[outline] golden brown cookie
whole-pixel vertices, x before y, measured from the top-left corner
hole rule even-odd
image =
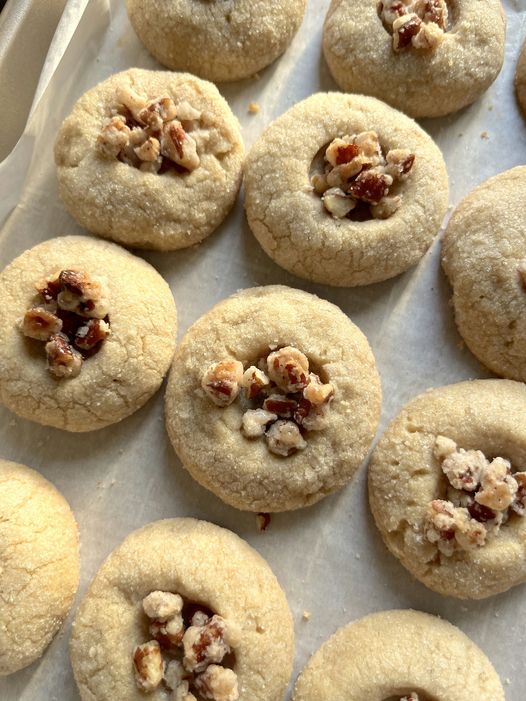
[[[271,63],[286,50],[301,24],[306,6],[306,0],[240,0],[131,0],[127,0],[128,14],[133,27],[141,41],[158,61],[172,70],[185,70],[215,82],[232,81],[251,76]]]
[[[387,547],[415,577],[432,589],[444,595],[467,599],[479,599],[499,593],[526,581],[526,390],[525,384],[504,380],[473,380],[432,390],[411,400],[389,426],[374,450],[369,469],[369,494],[371,510]]]
[[[326,284],[341,286],[364,285],[384,280],[399,274],[417,263],[425,253],[439,229],[448,204],[448,176],[441,152],[429,136],[411,119],[374,98],[336,93],[319,93],[295,105],[270,125],[249,152],[245,174],[246,212],[251,229],[265,251],[277,264],[299,277]]]
[[[176,308],[170,289],[161,276],[146,262],[114,244],[90,237],[68,236],[48,240],[21,254],[0,273],[0,293],[4,302],[4,311],[0,318],[0,400],[14,413],[42,424],[76,432],[95,430],[119,421],[136,411],[157,391],[173,357],[176,333]]]
[[[310,505],[347,484],[364,459],[374,436],[379,418],[381,399],[380,382],[373,355],[365,336],[336,306],[305,292],[281,286],[270,286],[244,290],[221,302],[196,322],[187,332],[174,359],[166,394],[166,424],[171,441],[184,466],[198,482],[228,503],[241,509],[259,512],[283,511]]]
[[[371,614],[340,629],[313,655],[297,681],[292,701],[450,701],[504,701],[504,692],[497,673],[484,653],[460,630],[446,621],[428,614],[411,610],[394,610]]]
[[[130,69],[110,77],[87,92],[79,99],[60,129],[55,146],[55,156],[61,197],[68,211],[80,225],[95,233],[128,246],[166,250],[180,249],[201,242],[220,225],[234,204],[241,181],[244,150],[238,121],[215,86],[189,74]]]
[[[500,376],[526,382],[526,230],[522,205],[526,197],[526,167],[520,166],[488,179],[461,201],[448,224],[442,247],[442,264],[453,288],[453,302],[458,329],[469,348],[485,366]]]
[[[349,92],[373,95],[414,117],[438,117],[454,112],[472,103],[486,91],[500,72],[504,58],[506,18],[500,0],[456,0],[452,3],[441,0],[332,0],[324,25],[324,53],[331,72],[341,89]]]
[[[76,681],[83,701],[140,701],[146,697],[154,701],[165,701],[169,698],[194,701],[194,696],[211,701],[282,701],[292,669],[294,635],[291,614],[284,594],[268,565],[249,545],[231,532],[209,523],[192,519],[172,519],[152,523],[132,533],[110,555],[95,577],[77,613],[71,641],[71,660]]]
[[[79,549],[77,524],[67,502],[54,486],[35,471],[22,465],[0,459],[0,676],[7,675],[29,665],[41,656],[64,621],[72,605],[79,582]]]

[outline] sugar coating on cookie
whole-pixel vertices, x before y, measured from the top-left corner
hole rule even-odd
[[[330,701],[343,698],[353,701],[372,699],[385,701],[504,701],[504,692],[497,673],[484,653],[460,630],[448,622],[429,614],[411,610],[392,610],[369,615],[340,629],[315,652],[297,679],[292,701]],[[364,675],[364,659],[367,663],[367,671]]]
[[[526,41],[521,49],[517,63],[515,75],[515,86],[517,101],[524,115],[526,115]]]
[[[246,543],[231,532],[208,523],[191,519],[173,519],[152,523],[133,533],[111,554],[95,577],[74,621],[70,657],[82,700],[101,701],[110,697],[116,701],[137,701],[146,697],[160,699],[227,701],[248,698],[258,701],[281,701],[292,670],[293,638],[292,618],[284,594],[266,562]]]
[[[249,153],[245,172],[246,212],[251,229],[267,254],[280,266],[300,277],[322,283],[340,286],[364,285],[384,280],[399,274],[417,263],[426,251],[438,231],[447,208],[448,196],[448,177],[441,152],[432,140],[414,121],[374,98],[334,93],[320,93],[298,103],[269,126]]]
[[[442,247],[442,265],[453,288],[453,302],[457,326],[468,347],[481,362],[498,375],[515,380],[526,381],[526,234],[522,204],[526,196],[526,167],[521,166],[502,173],[486,181],[461,201],[449,221]]]
[[[127,8],[131,23],[138,36],[151,54],[161,63],[171,69],[188,71],[214,82],[233,81],[252,76],[270,64],[285,51],[301,24],[306,9],[306,0],[288,0],[285,4],[279,0],[156,0],[127,0]]]
[[[1,564],[0,603],[0,676],[7,675],[27,666],[40,657],[59,629],[70,610],[79,582],[79,547],[76,521],[65,499],[52,484],[35,471],[22,465],[0,460],[0,560]]]
[[[417,579],[441,594],[467,599],[480,599],[506,590],[526,580],[526,387],[521,383],[505,380],[477,380],[451,385],[430,391],[411,401],[385,431],[373,454],[369,469],[369,500],[376,523],[388,548]]]
[[[257,512],[281,511],[310,505],[349,482],[367,453],[378,423],[381,399],[380,383],[372,352],[364,335],[337,307],[310,294],[282,286],[271,286],[244,290],[221,302],[193,325],[183,339],[174,360],[166,393],[166,424],[170,439],[183,465],[199,483],[234,507]]]
[[[116,245],[89,237],[69,236],[46,241],[20,255],[0,273],[0,288],[5,304],[0,326],[3,342],[0,349],[0,400],[11,410],[22,417],[70,431],[91,431],[119,421],[140,408],[157,390],[171,362],[175,347],[176,321],[175,304],[168,285],[150,265]]]
[[[349,92],[373,95],[414,117],[438,117],[454,112],[477,100],[491,85],[501,70],[504,54],[506,19],[500,0],[490,0],[481,3],[477,0],[382,0],[333,0],[326,16],[324,27],[323,49],[330,71],[341,89]]]
[[[112,76],[85,93],[78,101],[60,129],[55,146],[59,192],[67,210],[82,226],[95,233],[133,247],[173,250],[199,243],[220,225],[233,205],[241,182],[244,149],[238,121],[215,86],[190,74],[130,69]]]

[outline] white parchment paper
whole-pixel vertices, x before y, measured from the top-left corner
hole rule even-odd
[[[192,515],[230,528],[249,541],[269,561],[285,590],[295,617],[297,640],[295,676],[311,654],[336,628],[370,612],[398,607],[411,607],[444,616],[471,636],[487,652],[502,678],[508,701],[526,701],[526,590],[523,586],[481,602],[462,602],[436,595],[414,580],[384,548],[367,506],[365,468],[345,490],[306,510],[274,516],[266,534],[256,531],[254,516],[231,509],[196,484],[182,468],[172,450],[163,427],[162,390],[145,407],[122,423],[92,434],[72,435],[19,419],[0,407],[0,456],[37,468],[65,494],[76,514],[81,532],[82,580],[77,603],[104,558],[132,530],[159,518]],[[384,397],[382,429],[408,399],[428,388],[488,374],[460,344],[448,299],[450,292],[439,266],[439,239],[417,268],[391,281],[358,289],[336,289],[307,283],[279,269],[264,254],[248,229],[240,201],[223,226],[199,247],[175,253],[142,253],[170,283],[179,309],[180,333],[216,302],[244,286],[280,283],[307,289],[338,304],[369,337],[382,377]],[[52,236],[83,232],[64,211],[57,193],[52,147],[59,125],[81,93],[114,72],[133,66],[159,68],[142,47],[127,20],[122,0],[90,0],[70,40],[83,0],[71,0],[69,20],[61,25],[40,87],[48,84],[16,149],[0,167],[0,263],[2,267],[25,249]],[[485,178],[526,161],[526,128],[513,99],[513,71],[526,28],[526,0],[507,0],[508,35],[505,67],[495,84],[476,104],[446,119],[421,121],[444,151],[450,177],[452,206]],[[241,123],[248,148],[269,122],[295,103],[316,91],[336,89],[321,55],[322,22],[330,0],[310,0],[305,22],[287,53],[257,78],[220,87]],[[70,619],[40,661],[0,682],[1,701],[71,701],[79,699],[67,658]],[[248,115],[248,102],[257,100],[262,110],[256,115]],[[304,609],[313,614],[309,622],[302,619]]]

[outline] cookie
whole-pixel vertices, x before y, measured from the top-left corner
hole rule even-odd
[[[176,312],[174,301],[168,285],[148,263],[115,245],[89,237],[67,236],[46,241],[20,255],[0,273],[0,295],[4,301],[0,324],[0,400],[14,413],[42,424],[76,432],[96,430],[119,421],[136,411],[157,391],[171,362],[175,348]]]
[[[448,224],[442,247],[442,264],[452,286],[455,318],[458,329],[468,347],[481,362],[496,374],[510,379],[526,381],[526,234],[522,203],[526,196],[526,167],[521,166],[492,177],[474,190],[459,204]]]
[[[71,640],[71,661],[82,701],[141,701],[147,695],[153,701],[170,698],[192,701],[196,698],[214,701],[282,701],[292,669],[294,638],[291,614],[284,594],[268,565],[258,553],[233,533],[209,523],[192,519],[172,519],[152,523],[130,534],[108,558],[95,577],[77,613]]]
[[[504,701],[504,692],[497,673],[484,653],[460,630],[446,621],[426,613],[410,610],[392,610],[369,615],[340,629],[314,654],[297,680],[292,701],[361,701],[365,699],[397,701],[475,701]]]
[[[515,80],[515,86],[517,101],[524,115],[526,116],[526,41],[522,47],[516,67]]]
[[[183,465],[197,481],[227,503],[240,509],[258,512],[275,512],[308,506],[342,487],[350,481],[368,451],[378,424],[381,401],[380,382],[373,355],[365,336],[336,306],[305,292],[281,286],[270,286],[244,290],[221,302],[196,322],[185,335],[174,358],[166,394],[166,424],[170,439]]]
[[[413,117],[439,117],[461,109],[475,101],[490,87],[502,68],[504,57],[506,19],[500,0],[457,0],[453,3],[443,0],[384,0],[378,3],[368,0],[332,0],[324,25],[323,51],[330,70],[339,87],[345,91],[374,95]]]
[[[398,275],[417,263],[426,251],[440,227],[448,202],[448,178],[441,152],[428,135],[411,119],[373,98],[355,95],[316,94],[297,104],[270,125],[253,147],[247,159],[245,183],[247,217],[252,231],[267,254],[279,265],[299,277],[321,283],[339,286],[367,285]]]
[[[238,121],[215,86],[188,74],[131,69],[110,77],[84,94],[78,101],[60,129],[55,146],[55,153],[60,195],[68,212],[82,227],[128,246],[164,250],[180,249],[201,242],[221,224],[234,204],[241,181],[244,150]]]
[[[1,569],[0,592],[0,676],[11,674],[29,665],[41,656],[64,621],[72,605],[79,582],[79,554],[78,531],[75,519],[67,502],[57,489],[37,472],[27,467],[0,459],[0,553]]]
[[[127,0],[128,14],[132,25],[139,38],[148,50],[159,62],[172,70],[185,70],[215,82],[234,81],[251,76],[271,63],[286,50],[300,26],[305,12],[306,0],[288,0],[285,4],[279,0],[201,0],[197,3],[192,0]]]
[[[506,590],[526,580],[526,385],[506,380],[473,380],[435,389],[419,396],[406,405],[384,433],[373,454],[369,469],[369,494],[371,510],[387,547],[416,578],[438,593],[465,599],[480,599]]]

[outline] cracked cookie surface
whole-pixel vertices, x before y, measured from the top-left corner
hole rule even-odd
[[[71,660],[76,681],[83,701],[142,701],[146,696],[136,683],[132,661],[134,647],[144,642],[148,630],[145,619],[145,602],[152,599],[152,592],[176,594],[196,609],[203,606],[221,616],[236,629],[233,660],[229,661],[236,676],[240,701],[282,701],[292,669],[294,635],[291,615],[285,596],[269,566],[257,552],[233,533],[207,522],[190,519],[171,519],[152,523],[132,533],[110,555],[95,577],[79,609],[73,625],[71,644]],[[203,663],[203,621],[196,621],[197,613],[185,635],[185,669],[194,669],[197,663],[192,654],[190,637],[198,646],[192,647],[199,660],[199,671]],[[158,685],[149,691],[147,698],[157,701],[180,697],[170,696],[165,686],[172,686],[178,665],[171,663],[172,670],[165,672],[166,685]],[[217,664],[208,666],[207,687],[213,690]],[[217,640],[208,652],[209,660],[218,652]],[[198,701],[217,697],[208,695],[196,693]]]
[[[396,276],[417,263],[424,254],[438,231],[447,208],[448,196],[448,177],[441,152],[432,140],[413,120],[374,98],[334,93],[320,93],[298,103],[270,125],[256,143],[248,155],[245,173],[245,204],[249,225],[265,252],[279,265],[297,276],[317,282],[339,286],[366,285]],[[316,190],[315,166],[321,152],[330,151],[329,145],[347,135],[368,136],[373,130],[384,152],[400,153],[406,150],[415,157],[411,169],[390,192],[401,201],[397,209],[386,218],[358,220],[345,216],[337,219],[329,213]],[[351,185],[353,189],[369,172],[365,169]],[[365,195],[360,197],[371,202],[380,201]],[[381,175],[385,179],[392,183],[391,176]],[[334,176],[335,167],[326,180]],[[337,166],[343,169],[351,164]],[[360,154],[359,159],[368,160]]]
[[[199,483],[234,507],[257,512],[282,511],[310,505],[347,484],[365,457],[377,428],[381,402],[380,382],[373,355],[366,338],[338,307],[303,291],[281,286],[270,286],[244,290],[221,302],[196,322],[186,333],[175,356],[166,393],[166,423],[171,442],[184,466]],[[216,406],[201,386],[204,373],[216,362],[230,357],[233,373],[227,385],[233,398],[244,367],[254,366],[260,359],[279,349],[307,358],[310,371],[320,377],[323,384],[311,383],[304,390],[312,400],[311,393],[332,385],[325,425],[320,429],[303,425],[305,441],[298,429],[304,417],[297,418],[297,423],[280,420],[270,425],[268,441],[258,438],[264,431],[252,433],[246,423],[246,415],[264,414],[262,422],[274,421],[281,410],[273,400],[271,407],[276,413],[256,409],[246,413],[247,403],[235,400],[227,406]],[[289,394],[280,398],[282,404],[303,399]],[[279,454],[268,450],[278,442],[285,449]]]
[[[434,49],[427,45],[423,50],[408,47],[398,52],[393,49],[393,35],[381,20],[379,8],[384,4],[375,0],[333,0],[324,23],[323,49],[330,71],[340,88],[349,92],[374,95],[413,117],[438,117],[454,112],[472,103],[486,91],[497,77],[503,64],[506,22],[501,0],[457,0],[447,3],[450,11],[449,23],[444,34],[437,24],[430,23],[426,27],[435,27],[441,33],[440,42]],[[385,0],[385,4],[410,5],[406,0],[399,3]],[[395,23],[405,19],[399,16]]]
[[[524,496],[519,488],[526,465],[526,387],[521,383],[505,380],[473,380],[428,391],[406,405],[385,431],[373,453],[369,468],[369,497],[372,513],[387,547],[418,580],[441,594],[466,599],[483,599],[526,581],[526,521],[517,499]],[[459,478],[464,485],[465,493],[451,487],[460,487]]]
[[[286,50],[301,24],[306,6],[306,0],[252,0],[127,0],[127,7],[130,20],[139,38],[154,57],[162,64],[173,70],[185,70],[215,82],[234,81],[249,77],[271,63]]]
[[[157,391],[170,364],[175,347],[176,321],[175,303],[168,285],[152,266],[117,245],[89,237],[67,236],[46,241],[21,254],[0,273],[0,293],[4,302],[4,312],[0,319],[0,332],[4,342],[0,347],[0,400],[14,413],[42,424],[77,432],[95,430],[119,421],[137,410]],[[103,278],[107,297],[104,301],[111,323],[111,332],[95,355],[84,360],[80,374],[69,377],[57,377],[48,371],[41,341],[25,337],[19,326],[28,308],[33,305],[36,293],[35,282],[54,275],[59,270],[80,269],[95,279]]]
[[[421,701],[504,701],[504,692],[497,673],[484,653],[460,630],[446,621],[428,614],[412,610],[392,610],[369,615],[338,630],[311,658],[297,680],[292,701],[331,701],[343,699],[350,701],[412,701],[416,698]],[[364,659],[367,663],[367,673],[364,675]]]
[[[55,145],[55,153],[60,195],[67,210],[76,221],[90,231],[128,246],[166,250],[180,249],[199,243],[220,225],[234,204],[241,183],[244,149],[238,121],[214,85],[189,74],[130,69],[110,77],[87,92],[79,99],[61,127]],[[148,102],[168,97],[181,109],[182,104],[199,114],[191,123],[189,135],[196,142],[198,167],[186,159],[179,160],[185,165],[191,163],[192,169],[169,170],[161,173],[141,170],[117,158],[106,158],[99,148],[101,131],[122,111],[122,92],[143,97]],[[141,158],[153,158],[143,150]]]
[[[7,675],[27,666],[40,657],[62,624],[72,605],[79,581],[79,549],[77,524],[69,506],[64,498],[53,485],[31,468],[0,459],[0,676]]]
[[[448,223],[442,246],[442,265],[453,288],[453,302],[457,327],[468,347],[483,364],[496,374],[513,380],[526,381],[526,234],[522,204],[526,196],[526,167],[519,166],[487,180],[461,201]]]

